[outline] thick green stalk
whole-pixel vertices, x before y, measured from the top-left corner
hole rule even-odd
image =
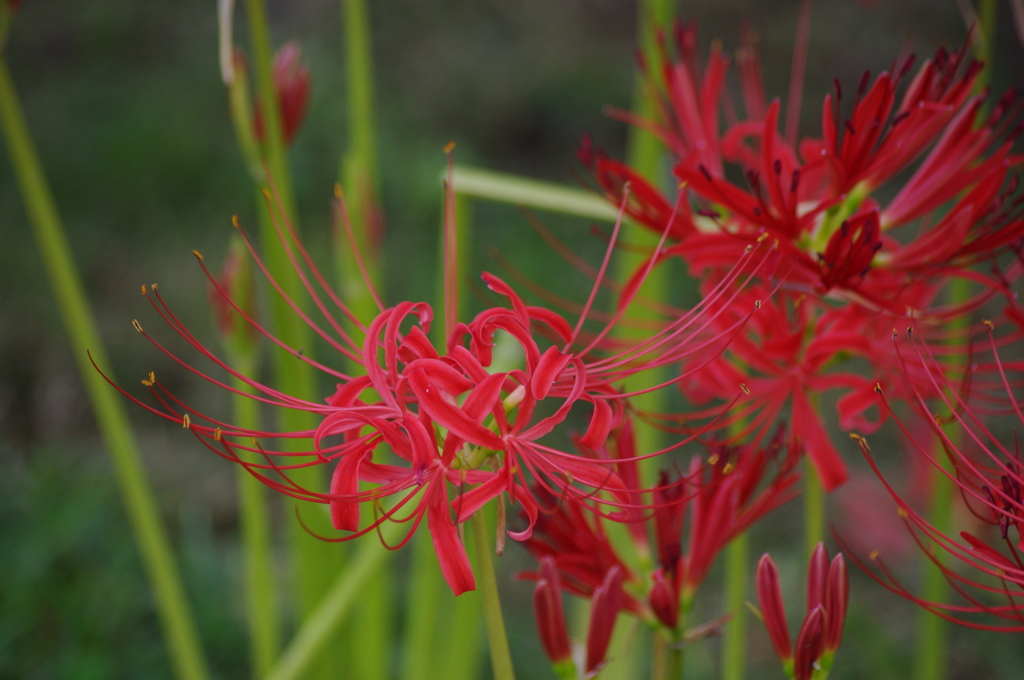
[[[725,627],[722,649],[721,679],[726,680],[741,680],[745,675],[747,615],[746,610],[746,599],[748,579],[748,536],[743,532],[725,550],[725,600],[726,610],[733,615]]]
[[[348,121],[348,150],[343,156],[339,173],[344,192],[345,205],[355,244],[370,282],[381,295],[384,284],[379,250],[380,224],[374,117],[374,92],[369,19],[365,0],[342,0],[341,4],[346,58]],[[389,561],[379,567],[361,594],[356,618],[360,624],[350,629],[349,641],[354,675],[365,680],[384,680],[389,674],[393,600],[391,596],[394,570]],[[346,229],[343,223],[335,234],[335,257],[342,296],[354,314],[366,327],[379,312],[370,288],[361,272]],[[349,370],[355,376],[366,372],[361,365],[349,361]]]
[[[477,583],[483,608],[487,636],[490,652],[494,680],[514,680],[515,676],[504,624],[493,561],[491,545],[488,535],[490,529],[484,512],[477,511],[469,521],[473,534],[473,541],[477,558],[476,571]]]
[[[312,610],[281,655],[272,671],[266,676],[266,680],[297,680],[312,668],[317,658],[335,635],[338,627],[362,593],[362,589],[387,557],[389,552],[376,537],[371,535],[360,541],[359,547],[347,565],[337,576],[317,606]],[[384,542],[391,544],[398,542],[408,527],[407,523],[385,522],[380,527],[381,536]]]
[[[429,532],[421,532],[412,539],[412,559],[410,567],[409,586],[405,604],[406,626],[403,637],[403,659],[401,676],[403,680],[428,680],[434,676],[435,646],[440,642],[435,635],[439,622],[437,612],[442,593],[443,584]]]
[[[265,486],[242,466],[237,466],[238,510],[241,534],[251,661],[254,678],[262,678],[269,672],[278,654],[280,646],[280,628],[274,575],[269,514]],[[259,403],[245,395],[235,394],[233,398],[234,423],[241,429],[259,430]],[[237,371],[248,376],[254,376],[257,363],[253,351],[244,356],[235,357],[232,362]],[[238,379],[233,383],[237,389],[252,393],[252,388]],[[252,453],[238,452],[248,457],[248,462],[263,463],[262,458]]]
[[[917,613],[917,637],[914,661],[914,680],[941,680],[947,676],[948,647],[947,643],[949,627],[946,621],[920,608]],[[936,441],[933,458],[946,465],[946,472],[935,467],[931,468],[930,479],[931,496],[928,511],[928,520],[935,530],[949,536],[953,530],[952,504],[954,496],[954,486],[946,473],[952,474],[942,444]],[[922,567],[922,598],[934,602],[945,602],[950,596],[950,587],[941,570],[928,559],[924,559]],[[968,282],[963,279],[954,279],[949,294],[950,301],[954,304],[963,302],[971,296]],[[946,427],[946,434],[955,447],[963,432],[952,423]],[[958,318],[949,324],[950,331],[965,330],[968,323],[968,318]],[[952,357],[948,362],[953,367],[958,361],[963,361],[963,357]],[[940,551],[936,551],[936,559],[944,559]]]
[[[628,164],[639,174],[658,185],[665,153],[663,144],[657,137],[637,127],[630,127],[626,154]],[[655,43],[655,28],[667,26],[671,22],[674,6],[672,0],[645,0],[638,4],[638,41],[651,68],[656,68],[660,58]],[[667,302],[670,297],[668,269],[664,266],[651,271],[640,290],[641,295],[657,302]],[[620,338],[637,340],[647,332],[629,328],[631,321],[648,321],[659,318],[658,314],[634,303],[623,316],[621,324],[615,334]],[[636,224],[626,223],[621,232],[621,241],[653,249],[657,244],[660,235]],[[634,80],[633,112],[643,118],[650,118],[654,113],[642,75],[638,72]],[[658,429],[638,425],[636,429],[637,449],[642,455],[660,449],[661,439]],[[625,281],[645,260],[645,255],[633,252],[624,252],[617,255],[616,272],[618,281]],[[636,407],[643,410],[664,411],[667,392],[663,390],[646,394],[633,400]],[[626,389],[630,390],[649,386],[662,376],[663,371],[633,375],[626,380]],[[641,463],[642,480],[646,487],[653,484],[661,462],[656,459],[647,459]]]
[[[941,680],[947,676],[948,646],[948,622],[921,609],[917,613],[917,637],[914,661],[914,680]],[[990,85],[995,46],[998,0],[981,0],[979,14],[979,25],[976,29],[981,31],[981,40],[976,43],[975,56],[985,64],[975,82],[974,91],[980,92]],[[952,529],[952,516],[953,484],[942,470],[933,467],[930,474],[931,496],[927,519],[938,532],[948,535]],[[926,559],[923,564],[923,579],[922,598],[934,602],[944,602],[949,596],[951,588],[939,568]],[[970,297],[969,284],[963,279],[954,279],[949,295],[952,304],[962,303]],[[955,446],[962,432],[958,428],[950,427],[946,433]],[[952,330],[965,328],[968,320],[962,317],[950,324]],[[941,445],[936,443],[935,460],[944,461],[946,457]],[[979,113],[978,122],[984,121],[989,107],[987,106]],[[942,559],[941,552],[937,551],[936,558]]]
[[[277,204],[298,232],[282,126],[272,79],[272,46],[263,0],[246,0],[246,13],[249,29],[255,90],[265,122],[263,149]],[[315,610],[341,564],[341,552],[337,546],[319,541],[294,521],[289,523],[294,562],[293,575],[301,619]],[[295,303],[304,308],[306,295],[281,243],[264,203],[263,197],[258,195],[257,202],[263,256],[271,274]],[[314,370],[299,357],[276,347],[271,350],[276,387],[287,394],[312,401],[320,400]],[[311,331],[280,296],[272,294],[269,306],[271,330],[288,346],[308,356],[313,353],[313,339]],[[300,431],[313,429],[315,422],[310,413],[294,410],[281,410],[278,426],[285,431]],[[317,531],[328,533],[331,529],[321,506],[298,501],[303,517]],[[322,469],[316,467],[292,471],[290,479],[307,488],[320,489],[324,486]],[[344,652],[339,646],[333,646],[319,673],[325,679],[338,675]],[[286,440],[285,445],[298,450],[309,447],[309,442]]]
[[[31,139],[5,60],[0,55],[0,120],[16,177],[50,282],[68,335],[75,360],[113,464],[119,488],[154,596],[176,677],[190,680],[203,680],[209,675],[170,544],[160,518],[121,399],[90,362],[89,355],[103,373],[113,375],[103,346],[53,198]]]
[[[824,489],[811,460],[806,456],[803,463],[804,469],[804,515],[805,557],[809,558],[818,543],[824,540],[825,534],[826,499]]]

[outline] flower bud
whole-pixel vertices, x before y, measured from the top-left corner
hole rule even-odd
[[[793,659],[790,637],[786,620],[781,591],[781,585],[777,569],[771,557],[766,553],[759,560],[756,572],[756,592],[765,626],[777,655],[784,664]]]
[[[290,144],[302,123],[308,106],[310,90],[310,75],[308,67],[301,61],[301,51],[297,42],[291,41],[282,45],[275,55],[272,74],[274,87],[277,98],[285,143]],[[264,141],[264,131],[261,111],[258,105],[255,109],[254,124],[257,137],[260,141]]]
[[[240,355],[248,353],[256,339],[256,329],[239,314],[239,309],[252,320],[256,312],[256,291],[247,257],[246,248],[235,235],[230,242],[229,249],[217,278],[216,286],[211,283],[208,289],[208,293],[216,327],[226,347],[233,353]]]
[[[608,572],[601,586],[596,589],[591,599],[591,612],[587,640],[585,673],[590,674],[604,663],[607,650],[615,625],[623,597],[621,571],[618,566],[614,566]]]
[[[824,650],[824,632],[827,621],[826,613],[821,605],[817,605],[806,617],[797,638],[794,663],[794,680],[811,680],[814,673],[816,664]]]
[[[808,567],[807,592],[807,611],[808,615],[817,605],[825,605],[827,578],[829,570],[829,561],[828,552],[823,542],[819,542],[812,553]]]
[[[654,583],[649,596],[649,603],[658,620],[668,628],[675,629],[678,621],[680,599],[679,594],[671,579],[666,579],[664,569],[658,569],[651,575]]]
[[[538,631],[542,644],[549,659],[556,665],[563,663],[571,658],[571,648],[564,618],[560,579],[552,557],[548,556],[541,559],[540,576],[534,591],[534,607]]]
[[[829,569],[827,590],[825,606],[829,615],[825,636],[825,648],[827,652],[834,652],[839,646],[841,642],[847,609],[849,590],[848,576],[843,556],[840,552],[833,560]]]

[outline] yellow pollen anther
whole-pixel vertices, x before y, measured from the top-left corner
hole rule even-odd
[[[682,190],[686,188],[688,184],[685,180],[678,185],[678,190]]]
[[[263,189],[262,187],[262,193],[266,199],[271,201],[273,200],[272,195],[268,188],[264,187]]]
[[[904,519],[908,518],[908,514],[906,510],[904,508],[900,507],[898,509],[897,507],[897,512],[898,516]]]
[[[751,392],[747,386],[743,383],[738,384],[740,388],[744,393],[745,394],[750,396]]]
[[[778,238],[776,238],[773,243],[772,249],[778,249],[780,243]]]
[[[144,379],[141,381],[144,386],[150,387],[155,384],[155,372],[151,371],[148,375],[148,378]]]
[[[723,474],[727,475],[728,474],[734,469],[734,465],[730,462],[725,464],[723,468]]]
[[[712,454],[708,459],[708,463],[711,465],[715,465],[718,462],[719,458],[718,454]]]
[[[197,258],[200,260],[203,260],[203,256],[200,252],[196,250],[192,250],[192,254]]]
[[[894,328],[892,332],[892,339],[895,340],[896,340],[898,336],[898,332],[896,328]]]
[[[141,293],[144,297],[147,293],[147,286],[144,284],[142,284],[141,287]]]
[[[240,223],[237,215],[232,215],[231,221],[234,228],[236,229],[240,229]]]
[[[454,140],[447,142],[444,148],[444,154],[450,154],[453,150],[455,148],[456,144]]]
[[[748,244],[745,248],[745,253],[748,253],[752,251],[753,247],[752,245]]]
[[[182,421],[182,425],[184,429],[189,429],[191,425],[191,421],[189,416],[187,413],[183,415]]]
[[[158,289],[158,284],[156,283],[154,283],[150,285],[152,289],[155,293]]]
[[[766,232],[760,235],[757,239],[757,243],[761,243],[768,239],[768,233]]]
[[[985,319],[984,321],[983,319],[983,324],[990,330],[994,330],[994,325],[992,321],[987,319]]]
[[[334,188],[334,194],[337,199],[342,199],[343,195],[343,191],[340,183],[335,183]]]
[[[880,554],[878,550],[874,550],[870,552],[869,557],[872,561],[877,560]]]
[[[214,440],[219,442],[222,441],[222,430],[219,426],[214,432],[213,436]]]
[[[132,325],[135,329],[136,330],[141,333],[143,332],[141,325],[138,321],[133,319],[132,321]]]
[[[755,309],[760,309],[762,304],[762,301],[760,300],[756,300],[755,303]]]
[[[858,443],[859,446],[865,450],[870,452],[870,447],[866,439],[862,436],[856,433],[849,433],[850,439]]]
[[[883,393],[882,387],[881,387],[880,383],[876,383],[874,390],[877,394],[882,395]]]

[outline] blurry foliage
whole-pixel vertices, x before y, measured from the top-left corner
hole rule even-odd
[[[156,327],[138,295],[138,284],[156,281],[194,334],[213,342],[203,280],[188,251],[195,247],[216,263],[226,248],[232,212],[254,229],[253,198],[227,118],[225,95],[217,72],[215,11],[212,2],[145,3],[52,1],[24,3],[6,52],[119,377],[128,386],[150,369],[185,398],[224,413],[228,404],[140,340],[128,325],[133,316]],[[635,5],[621,0],[565,0],[558,2],[381,0],[370,4],[378,82],[380,157],[387,228],[385,248],[387,299],[433,299],[443,144],[454,138],[458,161],[571,183],[577,142],[584,131],[620,155],[626,130],[602,115],[603,105],[627,106],[632,90]],[[6,159],[0,172],[0,678],[170,678],[155,615],[123,513],[74,371]],[[231,470],[172,427],[158,430],[136,410],[153,480],[173,532],[210,663],[217,677],[247,677]],[[330,192],[343,148],[342,54],[337,2],[270,2],[276,40],[298,39],[313,71],[311,112],[291,151],[299,209],[311,251],[326,265]],[[921,56],[943,43],[959,45],[965,32],[954,2],[919,0],[885,3],[870,12],[852,0],[815,2],[803,123],[818,119],[822,94],[837,76],[851,87],[865,68],[886,69],[908,36]],[[834,678],[905,678],[912,609],[855,574],[847,641],[839,656]],[[476,211],[474,268],[499,270],[487,254],[493,247],[545,287],[579,300],[587,283],[541,243],[516,209],[481,204]],[[786,94],[796,2],[687,2],[684,10],[701,21],[704,44],[714,37],[735,48],[742,18],[759,33],[769,93]],[[1011,677],[1023,658],[1003,637],[955,631],[956,677]],[[541,659],[532,623],[527,583],[505,581],[515,657]],[[757,551],[796,541],[799,513],[794,506],[761,524],[753,548]],[[1022,62],[1008,20],[1002,22],[994,89],[1021,81]],[[583,221],[541,217],[590,260],[604,247]],[[751,669],[774,663],[763,633],[752,633]],[[709,619],[719,608],[714,573],[698,605]],[[713,667],[713,643],[691,656],[694,670]],[[798,583],[801,565],[779,558],[784,583]],[[500,567],[506,573],[528,565],[521,552],[510,550]]]

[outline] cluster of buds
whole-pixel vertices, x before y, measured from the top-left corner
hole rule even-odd
[[[808,568],[806,613],[797,637],[795,650],[792,645],[784,608],[780,581],[777,569],[770,555],[764,554],[758,563],[756,575],[756,590],[760,608],[760,614],[775,651],[782,663],[787,676],[794,680],[824,680],[832,666],[834,655],[841,642],[847,609],[849,589],[846,567],[841,553],[829,562],[828,552],[823,543],[819,543],[812,554]]]
[[[545,504],[551,509],[537,517],[532,536],[523,544],[541,563],[537,572],[519,574],[552,588],[554,583],[573,595],[593,600],[606,584],[611,573],[624,589],[620,610],[646,621],[672,644],[682,644],[717,631],[718,622],[686,628],[685,614],[691,610],[696,593],[721,551],[752,524],[796,495],[798,455],[791,449],[783,451],[784,432],[780,430],[767,446],[710,445],[707,456],[694,456],[687,474],[676,478],[664,471],[651,491],[650,511],[643,513],[635,505],[626,519],[632,551],[622,554],[627,545],[612,546],[601,517],[590,512],[578,501],[548,497]],[[632,425],[628,414],[601,454],[616,462],[618,475],[625,480],[636,479],[636,459]],[[550,653],[553,643],[563,640],[547,626],[539,626],[539,634],[558,672],[562,657]],[[596,609],[591,618],[591,632],[614,627],[618,606],[600,621]],[[551,596],[535,600],[538,621],[549,620],[553,609]],[[650,554],[657,560],[639,559],[635,556]]]
[[[590,615],[586,643],[582,654],[574,654],[566,625],[562,597],[562,586],[554,558],[549,556],[541,559],[538,578],[534,591],[534,606],[538,632],[544,649],[558,677],[564,680],[575,680],[578,676],[577,666],[583,667],[584,677],[594,677],[604,665],[615,622],[623,602],[622,571],[618,566],[611,567],[598,587],[594,589],[590,599]]]

